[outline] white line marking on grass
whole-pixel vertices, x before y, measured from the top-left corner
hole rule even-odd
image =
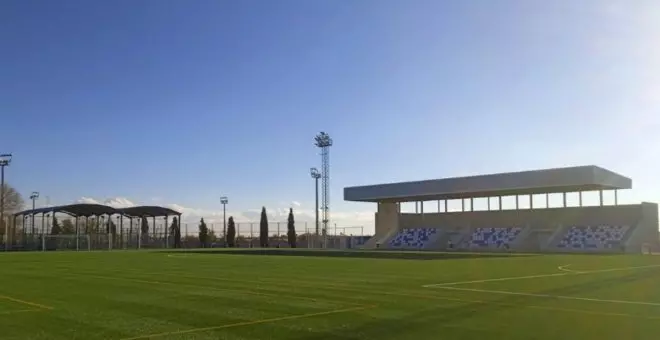
[[[467,284],[476,283],[493,282],[515,280],[530,279],[547,277],[562,276],[568,275],[570,273],[554,273],[552,274],[546,274],[525,276],[511,277],[488,279],[486,279],[469,281],[465,281],[445,283],[431,284],[421,286],[425,288],[442,287],[447,286]]]
[[[563,265],[558,267],[558,270],[570,273],[582,273],[581,271],[577,271],[569,269],[567,268],[573,264],[566,264],[568,265]]]
[[[623,304],[640,305],[655,306],[660,306],[660,303],[650,302],[643,302],[623,300],[618,300],[602,299],[579,297],[543,294],[515,292],[504,291],[488,290],[467,288],[449,287],[441,287],[439,288],[450,290],[464,291],[486,293],[495,294],[512,295],[547,298],[557,299],[576,300],[594,302],[608,303]]]
[[[511,277],[478,280],[431,284],[421,286],[425,288],[443,287],[457,285],[477,283],[494,282],[503,281],[518,280],[551,277],[571,275],[579,275],[601,273],[607,272],[631,270],[635,269],[650,268],[660,267],[660,264],[654,265],[635,266],[614,268],[586,271],[576,271],[564,269],[564,272],[560,273],[545,274],[525,276]],[[565,268],[566,266],[560,266]]]

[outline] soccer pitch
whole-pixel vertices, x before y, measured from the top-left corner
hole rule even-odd
[[[404,253],[410,259],[392,259],[396,254],[381,252],[326,252],[293,252],[304,256],[241,255],[218,252],[117,252],[0,253],[0,339],[377,339],[468,339],[487,338],[520,339],[657,339],[660,335],[660,257],[648,256],[552,255],[536,256],[511,256]]]

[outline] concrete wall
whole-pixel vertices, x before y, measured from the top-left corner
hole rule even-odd
[[[378,202],[378,209],[375,215],[375,234],[364,246],[364,248],[375,248],[377,244],[384,244],[387,239],[399,229],[399,207],[398,203]]]

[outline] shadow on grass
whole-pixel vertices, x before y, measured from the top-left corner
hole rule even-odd
[[[296,256],[319,257],[365,258],[382,259],[428,260],[445,260],[464,259],[487,258],[520,257],[523,256],[535,256],[533,255],[519,255],[482,253],[446,253],[434,252],[392,251],[381,251],[375,250],[369,251],[347,250],[321,250],[299,249],[242,249],[200,250],[169,251],[172,253],[181,254],[188,254],[192,253],[203,254],[236,255],[254,255],[277,256]]]

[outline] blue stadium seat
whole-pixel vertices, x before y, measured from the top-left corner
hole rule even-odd
[[[519,227],[492,227],[490,228],[476,228],[471,235],[470,244],[471,247],[484,248],[504,248],[509,246],[516,238],[523,229]]]
[[[437,228],[406,228],[399,231],[389,242],[389,246],[395,248],[410,248],[421,249],[425,247],[429,242],[429,241],[433,241],[434,237],[438,234]]]
[[[600,225],[598,226],[571,226],[557,245],[558,248],[581,249],[618,249],[621,245],[624,237],[630,226],[616,226]]]

